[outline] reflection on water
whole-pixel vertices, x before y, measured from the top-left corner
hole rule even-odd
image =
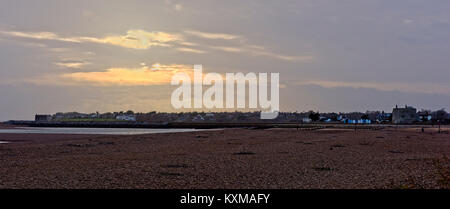
[[[4,141],[0,141],[0,144],[8,143],[10,142]]]
[[[200,129],[149,129],[127,128],[46,128],[48,127],[43,128],[39,128],[29,127],[24,128],[20,128],[10,129],[0,129],[0,133],[10,133],[33,134],[91,134],[114,135],[137,135],[141,134],[162,133],[171,133],[184,132],[203,131]],[[211,128],[207,130],[212,130]]]

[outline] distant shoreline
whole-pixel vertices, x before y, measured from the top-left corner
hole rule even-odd
[[[307,123],[285,122],[281,123],[267,122],[253,122],[249,123],[239,122],[179,122],[155,123],[141,122],[119,121],[84,121],[78,122],[56,121],[49,121],[47,122],[43,121],[9,121],[0,126],[0,128],[13,128],[18,126],[39,127],[67,127],[100,128],[157,128],[161,129],[170,128],[189,128],[204,129],[227,128],[246,128],[257,129],[280,128],[294,128],[311,130],[327,128],[350,129],[373,129],[371,130],[382,129],[388,127],[429,127],[433,126],[429,124],[354,124],[332,123]]]
[[[20,128],[4,129],[0,129],[0,134],[53,134],[76,135],[80,134],[83,135],[116,135],[114,136],[123,135],[143,135],[147,134],[168,133],[177,133],[190,132],[222,130],[223,129],[158,129],[154,128],[148,129],[124,128],[77,128],[69,127],[71,128],[53,127],[18,127]],[[6,141],[0,141],[0,143],[9,143]]]

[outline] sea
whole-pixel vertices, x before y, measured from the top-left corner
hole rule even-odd
[[[164,133],[194,132],[199,131],[204,131],[219,130],[217,129],[177,129],[175,128],[171,129],[137,128],[65,128],[43,127],[17,127],[19,128],[7,129],[0,129],[0,134],[3,133],[31,134],[87,134],[110,135],[139,135],[143,134]],[[4,142],[0,141],[0,143],[8,143]]]

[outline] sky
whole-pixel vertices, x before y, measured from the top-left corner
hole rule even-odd
[[[175,111],[170,104],[171,94],[175,87],[170,85],[170,77],[177,72],[191,73],[194,64],[202,64],[204,73],[215,72],[221,74],[243,72],[280,73],[280,111],[300,111],[340,112],[378,110],[391,111],[395,105],[411,105],[420,109],[450,108],[450,0],[373,0],[369,1],[353,0],[284,0],[280,1],[262,0],[229,0],[225,1],[205,0],[130,0],[126,1],[104,0],[82,0],[72,1],[50,0],[33,1],[17,0],[0,0],[0,104],[0,121],[15,119],[32,119],[36,113],[46,114],[72,111],[85,112],[108,112],[132,110],[139,112],[164,111]]]

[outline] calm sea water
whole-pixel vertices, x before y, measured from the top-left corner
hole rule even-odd
[[[27,128],[20,127],[22,128],[8,129],[0,129],[0,133],[11,133],[34,134],[90,134],[113,135],[137,135],[141,134],[164,133],[190,132],[198,131],[213,130],[211,129],[149,129],[127,128],[53,128],[41,127],[37,128],[33,127],[25,127]]]

